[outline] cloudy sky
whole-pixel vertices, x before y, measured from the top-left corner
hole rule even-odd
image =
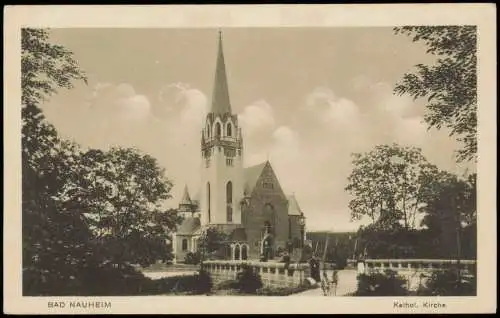
[[[351,223],[347,206],[350,198],[344,191],[347,177],[352,170],[350,153],[369,150],[377,144],[394,142],[421,147],[426,157],[441,168],[462,174],[465,167],[456,165],[453,158],[457,144],[448,135],[448,131],[428,131],[421,119],[425,111],[423,103],[391,94],[394,84],[417,63],[433,63],[433,57],[426,54],[424,47],[401,35],[394,35],[391,28],[236,28],[223,30],[223,44],[233,112],[239,114],[244,136],[246,167],[270,159],[285,192],[295,194],[308,219],[308,230],[354,231],[362,222]],[[48,118],[64,137],[70,138],[84,146],[106,149],[115,145],[135,147],[156,157],[174,183],[172,206],[176,205],[186,183],[194,196],[200,181],[200,130],[211,96],[215,66],[218,34],[216,29],[53,29],[51,40],[70,49],[88,75],[89,85],[79,85],[71,91],[62,91],[44,106]]]

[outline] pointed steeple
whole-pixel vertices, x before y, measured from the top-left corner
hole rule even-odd
[[[187,184],[184,189],[184,191],[183,196],[181,200],[180,205],[190,205],[192,204],[191,199],[189,194]]]
[[[222,38],[222,34],[219,29],[219,40],[217,58],[216,65],[212,98],[211,112],[218,114],[231,113],[231,109],[229,97],[227,77],[226,72],[223,51]]]

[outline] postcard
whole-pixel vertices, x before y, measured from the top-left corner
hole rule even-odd
[[[496,16],[493,4],[308,5],[6,6],[4,36],[4,174],[4,312],[12,314],[96,314],[127,313],[156,314],[195,313],[208,314],[465,313],[483,313],[496,311],[496,72]]]

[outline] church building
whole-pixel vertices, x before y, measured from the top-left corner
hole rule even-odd
[[[277,251],[292,250],[303,245],[305,237],[305,218],[294,195],[285,195],[271,164],[267,161],[251,167],[243,167],[243,141],[241,128],[239,127],[237,115],[232,113],[224,59],[221,34],[219,40],[211,108],[207,115],[201,138],[201,154],[202,158],[201,177],[201,187],[197,195],[192,199],[186,186],[177,212],[184,217],[173,238],[173,251],[176,262],[183,262],[187,253],[196,252],[199,238],[203,230],[209,227],[215,227],[228,235],[226,259],[260,259],[264,256],[271,259],[277,256]]]

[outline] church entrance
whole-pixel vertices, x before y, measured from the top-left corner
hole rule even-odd
[[[265,262],[266,261],[273,258],[273,241],[272,230],[270,222],[266,221],[264,224],[264,233],[261,242],[261,260]]]

